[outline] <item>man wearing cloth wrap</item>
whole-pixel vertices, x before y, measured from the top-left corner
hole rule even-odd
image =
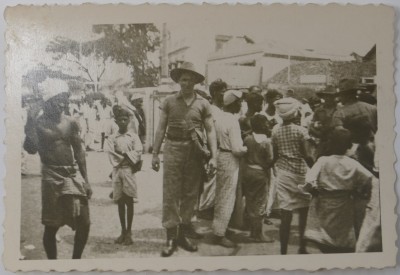
[[[76,231],[72,259],[80,259],[87,241],[90,225],[88,200],[93,192],[88,182],[84,150],[79,133],[79,125],[74,119],[63,114],[68,104],[68,85],[60,80],[47,79],[42,83],[43,97],[43,114],[39,116],[40,106],[35,106],[29,110],[25,132],[26,136],[24,144],[24,149],[31,154],[39,153],[42,165],[42,223],[45,227],[43,239],[44,246],[48,259],[57,259],[56,233],[61,226],[67,225]],[[74,165],[75,161],[79,168],[79,172]]]
[[[171,78],[180,85],[181,89],[177,94],[167,97],[161,106],[160,119],[153,148],[152,168],[157,172],[160,167],[160,161],[158,154],[163,140],[166,133],[166,142],[164,148],[163,199],[163,214],[162,223],[167,232],[167,242],[161,254],[164,258],[173,254],[178,245],[189,252],[197,251],[197,247],[188,238],[199,237],[192,227],[191,220],[199,194],[199,187],[204,179],[202,153],[198,146],[200,142],[207,143],[211,152],[209,163],[210,174],[214,171],[216,166],[216,136],[209,102],[196,94],[194,90],[194,85],[203,82],[204,76],[195,71],[193,64],[185,61],[181,67],[171,71]],[[207,136],[207,142],[204,142],[204,128]],[[196,141],[193,136],[198,137]]]

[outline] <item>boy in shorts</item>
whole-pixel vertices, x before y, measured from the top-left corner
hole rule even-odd
[[[133,244],[131,231],[134,213],[133,203],[137,201],[137,194],[136,177],[135,173],[140,170],[142,149],[142,145],[138,135],[129,130],[128,126],[132,115],[131,111],[127,108],[115,104],[113,111],[115,117],[115,121],[118,126],[119,130],[107,139],[105,149],[109,154],[109,158],[113,168],[112,174],[113,196],[114,201],[118,204],[118,210],[121,226],[121,235],[114,241],[119,244],[129,245]]]

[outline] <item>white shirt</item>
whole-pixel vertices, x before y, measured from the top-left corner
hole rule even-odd
[[[240,125],[237,117],[233,114],[226,112],[221,112],[215,119],[215,125],[218,143],[220,148],[227,150],[231,150],[234,155],[239,156],[246,152],[247,152],[247,148],[243,146],[243,141],[241,137]]]
[[[106,105],[106,107],[104,107],[100,105],[99,107],[98,105],[98,113],[100,120],[107,119],[111,119],[112,117],[112,110],[110,106]]]

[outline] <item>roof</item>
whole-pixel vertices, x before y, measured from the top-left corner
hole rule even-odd
[[[363,58],[364,63],[366,61],[370,61],[374,59],[375,58],[376,60],[376,43],[366,54]]]
[[[319,51],[312,49],[300,49],[287,45],[283,43],[279,43],[273,40],[270,40],[263,43],[251,44],[243,44],[235,46],[228,46],[223,50],[212,53],[209,57],[209,61],[229,58],[247,55],[257,54],[261,54],[264,56],[270,56],[279,57],[287,59],[288,58],[304,60],[304,59],[313,60],[325,60],[346,61],[350,61],[355,59],[350,55],[346,55],[338,53],[330,54]]]

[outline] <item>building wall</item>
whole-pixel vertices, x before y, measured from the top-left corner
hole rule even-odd
[[[269,57],[262,57],[260,61],[260,64],[263,68],[263,78],[262,76],[263,81],[265,81],[269,79],[279,72],[288,67],[289,63],[289,60],[285,58]],[[289,64],[296,64],[299,62],[291,60]]]

